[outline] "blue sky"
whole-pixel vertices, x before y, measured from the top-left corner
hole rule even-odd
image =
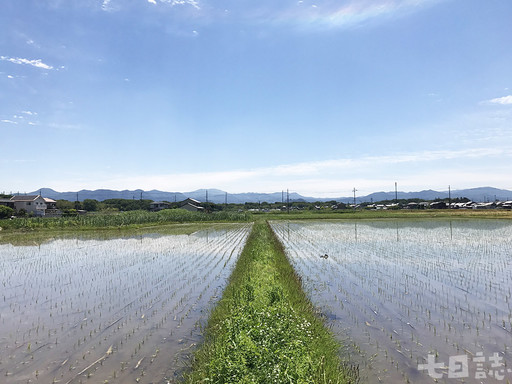
[[[46,186],[60,191],[102,188],[189,191],[201,188],[216,188],[231,192],[274,192],[286,189],[312,197],[347,196],[354,187],[362,194],[394,190],[395,181],[402,191],[458,189],[485,186],[512,189],[512,2],[508,0],[280,0],[3,0],[0,4],[0,191],[29,192]]]

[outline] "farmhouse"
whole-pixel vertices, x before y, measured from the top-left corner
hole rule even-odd
[[[508,209],[508,210],[512,209],[512,201],[504,201],[506,202],[501,202],[497,204],[498,206],[498,208],[504,209]]]
[[[445,209],[447,208],[447,204],[445,202],[441,201],[437,201],[430,203],[430,205],[429,205],[431,209]]]
[[[56,217],[60,217],[62,213],[56,206],[57,202],[55,200],[48,198],[44,198],[39,195],[19,195],[11,197],[10,199],[0,199],[0,204],[14,209],[18,214],[22,209],[27,213],[35,216]]]
[[[492,209],[496,208],[496,203],[494,202],[489,202],[487,203],[481,203],[475,204],[473,205],[473,209]]]
[[[191,198],[187,198],[187,199],[182,202],[181,201],[180,207],[181,209],[185,209],[189,211],[204,211],[204,207],[201,207],[201,202],[197,200]]]
[[[57,202],[54,200],[50,198],[43,198],[47,206],[47,209],[54,209],[58,208],[56,206]]]
[[[57,208],[57,202],[54,200],[50,198],[43,198],[47,206],[47,208],[45,211],[45,217],[61,217],[62,215],[62,211]]]
[[[44,198],[39,195],[18,195],[14,196],[10,199],[14,204],[14,209],[18,212],[23,209],[25,212],[34,214],[36,216],[45,216],[45,210],[47,209],[47,205]]]

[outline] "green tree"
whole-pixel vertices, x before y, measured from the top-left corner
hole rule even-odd
[[[58,200],[57,199],[56,204],[57,209],[64,211],[66,210],[73,209],[74,209],[74,203],[67,200]]]
[[[126,199],[120,199],[116,198],[114,199],[108,199],[103,201],[103,205],[107,208],[115,208],[121,211],[146,210],[149,210],[150,204],[153,200],[142,199],[144,200]]]
[[[97,211],[98,209],[99,203],[97,200],[93,199],[85,199],[82,204],[84,210],[85,209],[87,211]]]
[[[0,219],[3,219],[8,218],[14,215],[15,211],[11,208],[6,206],[0,205]]]

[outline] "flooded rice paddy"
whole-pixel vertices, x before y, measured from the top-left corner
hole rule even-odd
[[[192,350],[198,341],[209,311],[220,296],[250,230],[250,225],[234,225],[213,230],[203,230],[187,235],[165,235],[149,234],[106,240],[84,239],[58,239],[38,245],[15,246],[11,244],[0,244],[0,383],[162,383],[173,382],[185,365]]]
[[[449,221],[432,220],[428,221],[273,222],[272,227],[281,240],[311,299],[326,317],[334,333],[345,343],[352,362],[359,364],[362,382],[375,383],[408,382],[412,383],[453,382],[479,383],[512,382],[512,316],[511,301],[512,279],[512,226],[510,222],[493,220]]]

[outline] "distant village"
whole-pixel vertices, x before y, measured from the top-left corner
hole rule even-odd
[[[313,203],[301,201],[280,202],[270,203],[266,202],[238,204],[216,204],[209,202],[203,202],[190,198],[180,202],[155,201],[144,199],[137,200],[121,199],[111,199],[103,201],[88,199],[72,202],[65,200],[56,200],[38,195],[0,195],[0,218],[17,217],[59,217],[69,215],[91,214],[100,211],[124,211],[135,210],[158,211],[166,209],[184,209],[190,211],[207,212],[225,210],[232,210],[258,212],[301,210],[333,210],[354,209],[377,210],[389,210],[404,209],[408,210],[443,209],[474,209],[478,210],[491,209],[497,209],[512,210],[512,201],[473,202],[465,198],[448,199],[431,201],[418,201],[418,199],[387,201],[373,203],[347,204],[334,201]]]
[[[190,198],[178,203],[173,203],[161,201],[117,199],[110,199],[110,201],[102,202],[94,200],[88,200],[72,202],[65,200],[56,200],[38,195],[15,195],[13,196],[0,198],[0,205],[9,208],[14,216],[51,217],[60,217],[64,215],[75,214],[83,214],[95,212],[99,210],[108,210],[112,211],[133,210],[141,209],[151,211],[159,211],[165,209],[178,208],[190,211],[204,211],[205,208],[200,201]]]

